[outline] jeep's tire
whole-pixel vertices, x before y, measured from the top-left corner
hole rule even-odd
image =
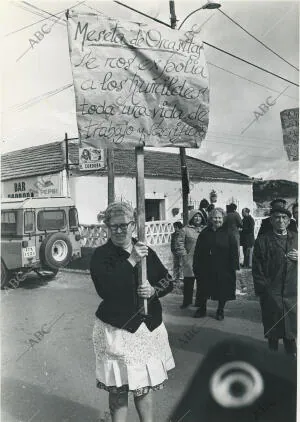
[[[8,270],[7,269],[4,263],[1,258],[1,289],[4,289],[8,284],[11,278],[12,272]]]
[[[55,270],[65,266],[70,262],[72,255],[72,247],[71,243],[67,234],[63,233],[54,233],[46,236],[41,245],[40,250],[40,259],[42,263],[43,267],[47,267],[52,270]]]

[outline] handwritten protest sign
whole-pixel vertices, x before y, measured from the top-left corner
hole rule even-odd
[[[299,160],[299,108],[294,108],[285,110],[280,113],[283,135],[283,139],[284,147],[287,153],[289,161],[295,161]]]
[[[197,39],[197,35],[191,31],[185,33],[151,24],[122,21],[94,14],[80,14],[70,11],[68,18],[68,33],[76,100],[77,122],[81,144],[101,148],[120,148],[129,149],[141,145],[157,147],[199,147],[207,132],[209,104],[208,75],[204,55],[202,42]]]

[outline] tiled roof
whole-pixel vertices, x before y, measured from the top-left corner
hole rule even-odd
[[[1,177],[2,181],[12,179],[59,172],[64,168],[64,159],[63,146],[61,142],[56,142],[54,143],[46,144],[23,149],[6,153],[1,156]]]
[[[214,180],[241,181],[253,183],[253,180],[248,176],[242,173],[230,170],[187,155],[186,160],[190,179]],[[181,178],[180,155],[171,153],[145,150],[144,158],[145,168],[145,176],[149,177],[153,176],[165,178]],[[120,150],[114,151],[115,170],[115,174],[132,176],[136,176],[135,154],[135,150]],[[78,163],[78,145],[74,144],[69,144],[69,155],[71,163]],[[84,172],[80,171],[83,174],[92,172],[90,171]]]
[[[64,152],[63,143],[57,142],[53,143],[11,152],[2,155],[2,180],[53,173],[61,171],[64,167]],[[190,179],[201,180],[219,180],[252,183],[253,180],[244,174],[191,157],[187,156],[186,158]],[[179,154],[145,150],[145,176],[177,179],[181,178],[180,159]],[[135,176],[136,172],[135,159],[135,150],[115,150],[115,174],[120,175]],[[98,173],[99,171],[76,171],[74,164],[78,164],[78,144],[69,142],[69,157],[70,163],[74,165],[71,168],[74,173],[82,175],[89,174]],[[103,175],[103,170],[100,171]]]

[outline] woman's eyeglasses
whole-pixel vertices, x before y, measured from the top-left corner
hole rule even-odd
[[[116,232],[119,230],[117,229],[121,229],[121,231],[125,231],[124,232],[128,230],[128,226],[131,224],[134,224],[134,221],[130,221],[129,223],[125,223],[117,224],[108,225],[108,227],[109,227],[111,231]]]

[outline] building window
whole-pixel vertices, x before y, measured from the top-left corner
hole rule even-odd
[[[151,221],[164,220],[165,218],[165,200],[163,199],[145,199],[145,215],[146,221]]]

